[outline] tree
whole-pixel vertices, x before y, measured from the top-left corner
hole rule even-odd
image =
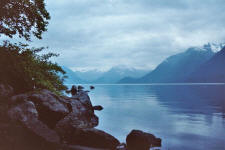
[[[0,83],[10,84],[14,89],[16,93],[27,92],[27,91],[43,89],[47,89],[57,94],[61,94],[61,91],[67,89],[67,87],[63,85],[65,71],[59,66],[55,63],[50,62],[48,59],[57,55],[53,53],[49,53],[41,55],[37,54],[42,51],[45,47],[37,48],[28,48],[28,45],[21,44],[12,44],[5,42],[3,46],[0,46]]]
[[[31,35],[33,35],[39,39],[43,38],[41,36],[44,31],[47,31],[48,20],[50,19],[50,16],[45,7],[45,5],[44,0],[1,0],[0,5],[0,37],[2,33],[3,34],[11,38],[15,35],[19,35],[20,38],[24,38],[29,41],[30,41]]]
[[[48,89],[57,94],[61,94],[61,91],[68,89],[63,83],[65,73],[63,69],[55,63],[53,63],[48,59],[57,55],[53,53],[49,53],[42,55],[37,54],[44,49],[43,47],[39,48],[29,48],[29,46],[21,43],[17,44],[12,44],[8,41],[4,41],[4,45],[0,45],[0,82],[2,82],[11,85],[14,89],[16,93],[26,92],[28,91],[42,89]],[[48,21],[51,17],[45,8],[44,0],[1,0],[0,5],[0,36],[5,35],[12,38],[16,35],[28,41],[30,41],[32,35],[39,39],[43,38],[42,37],[42,33],[47,30]]]

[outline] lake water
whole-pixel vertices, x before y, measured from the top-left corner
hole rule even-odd
[[[127,134],[133,129],[139,129],[153,134],[162,139],[162,150],[225,150],[225,84],[153,84],[151,85],[94,85],[95,89],[89,93],[93,104],[96,105],[102,105],[105,109],[96,113],[99,118],[99,125],[97,128],[105,131],[111,134],[117,138],[122,142],[125,142]],[[86,89],[88,89],[89,85],[85,85]]]

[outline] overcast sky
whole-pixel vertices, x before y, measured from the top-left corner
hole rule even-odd
[[[138,68],[152,69],[167,57],[171,55],[182,51],[191,46],[199,46],[209,42],[225,42],[225,0],[46,0],[47,8],[51,15],[51,19],[48,28],[48,32],[45,33],[42,41],[34,42],[37,46],[50,46],[48,47],[61,55],[55,60],[62,65],[79,70],[97,69],[104,70],[113,66],[122,65]]]

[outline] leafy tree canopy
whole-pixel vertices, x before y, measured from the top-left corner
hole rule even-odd
[[[60,76],[59,74],[65,74],[62,68],[55,63],[53,63],[48,59],[57,55],[53,53],[49,53],[41,55],[37,54],[44,49],[43,47],[39,48],[31,48],[33,49],[28,48],[28,45],[21,44],[12,44],[5,42],[3,46],[0,46],[0,82],[2,82],[13,86],[16,93],[19,93],[34,90],[43,89],[47,89],[59,94],[61,90],[66,90],[66,86],[63,85],[64,76]]]
[[[29,41],[31,37],[31,35],[33,35],[39,39],[43,38],[41,37],[42,33],[47,30],[48,21],[50,18],[50,16],[45,7],[45,5],[44,0],[1,0],[0,3],[0,37],[2,33],[3,34],[11,38],[15,35],[18,34],[20,38],[24,38]]]
[[[65,73],[60,66],[50,61],[49,58],[57,55],[53,53],[49,53],[41,55],[38,53],[46,48],[29,48],[29,46],[25,44],[12,44],[8,41],[4,41],[4,45],[0,45],[0,83],[5,83],[11,85],[14,89],[16,93],[26,92],[28,91],[42,89],[47,89],[58,94],[61,94],[61,91],[68,89],[63,83]],[[30,41],[32,35],[39,39],[43,38],[42,37],[42,33],[47,30],[48,21],[50,18],[49,14],[45,8],[44,0],[0,0],[0,36],[5,35],[12,38],[16,35],[28,41]]]

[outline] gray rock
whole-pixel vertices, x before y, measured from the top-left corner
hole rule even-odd
[[[65,102],[71,106],[71,112],[63,119],[59,121],[56,125],[56,129],[55,129],[58,133],[64,137],[68,136],[66,132],[74,129],[75,128],[92,128],[97,126],[98,124],[98,118],[94,113],[93,107],[91,103],[90,99],[87,93],[82,91],[76,95],[71,98],[67,98],[63,100],[67,101]]]
[[[95,88],[92,84],[90,87],[91,90],[95,89]]]
[[[40,92],[36,92],[32,94],[29,96],[30,100],[37,104],[41,105],[54,112],[60,113],[65,115],[69,113],[68,109],[63,102],[62,103],[61,97],[60,97],[53,93],[47,90],[41,90]]]
[[[63,137],[66,141],[70,140],[71,133],[70,131],[76,130],[78,127],[78,129],[85,128],[92,128],[97,126],[98,124],[98,118],[94,113],[93,111],[89,109],[89,106],[85,105],[78,100],[73,98],[69,99],[67,99],[67,102],[71,105],[72,109],[72,111],[63,119],[58,122],[55,129],[61,137]]]
[[[77,95],[79,100],[88,110],[95,111],[91,108],[93,107],[89,96],[88,96],[87,92],[83,91],[80,91],[80,93],[79,91]]]
[[[9,117],[14,121],[18,122],[20,124],[31,132],[36,136],[36,135],[40,137],[44,140],[51,143],[59,143],[60,139],[56,132],[53,130],[49,129],[47,125],[43,124],[42,122],[38,120],[38,113],[35,106],[33,102],[29,101],[28,101],[11,108],[8,112]]]
[[[68,114],[69,114],[69,110],[65,102],[61,99],[64,99],[51,92],[47,90],[42,90],[38,92],[31,92],[14,96],[11,99],[11,106],[28,101],[32,101],[34,103],[39,115],[39,120],[40,120],[51,128],[54,128],[57,122],[62,119]]]
[[[94,128],[86,129],[81,129],[75,128],[72,130],[70,130],[70,136],[68,142],[68,144],[75,145],[88,146],[86,147],[100,148],[114,150],[120,143],[118,140],[111,135],[100,130]]]
[[[160,138],[156,138],[154,135],[138,130],[132,130],[128,135],[126,139],[127,146],[128,150],[149,150],[151,146],[152,147],[160,147],[161,145],[161,140]]]
[[[58,150],[69,149],[73,150],[78,149],[86,150],[109,149],[115,149],[119,145],[119,141],[112,136],[100,130],[94,129],[98,124],[98,117],[94,113],[94,108],[98,108],[92,106],[90,99],[87,92],[81,91],[75,96],[71,98],[68,97],[58,96],[47,90],[42,90],[38,92],[31,92],[14,96],[10,99],[10,109],[8,110],[8,114],[9,118],[13,121],[16,126],[14,126],[12,131],[19,133],[14,136],[12,133],[7,135],[11,135],[10,139],[12,142],[11,137],[15,137],[13,141],[20,141],[20,137],[23,137],[20,143],[15,144],[22,149],[32,149],[30,143],[34,144],[37,148],[35,149]],[[28,145],[28,148],[23,147],[23,145]],[[8,131],[12,130],[7,128],[6,130]],[[47,145],[45,149],[43,145]],[[30,141],[27,144],[26,141]],[[1,132],[1,126],[0,129]]]
[[[39,120],[40,120],[46,124],[51,128],[53,129],[58,121],[62,119],[67,115],[69,114],[69,110],[66,104],[62,98],[51,92],[47,90],[41,90],[40,92],[36,92],[32,94],[27,99],[33,102],[34,102],[38,112],[39,112]]]
[[[98,106],[93,106],[93,109],[96,110],[100,111],[104,109],[103,108],[101,105],[96,105]]]

